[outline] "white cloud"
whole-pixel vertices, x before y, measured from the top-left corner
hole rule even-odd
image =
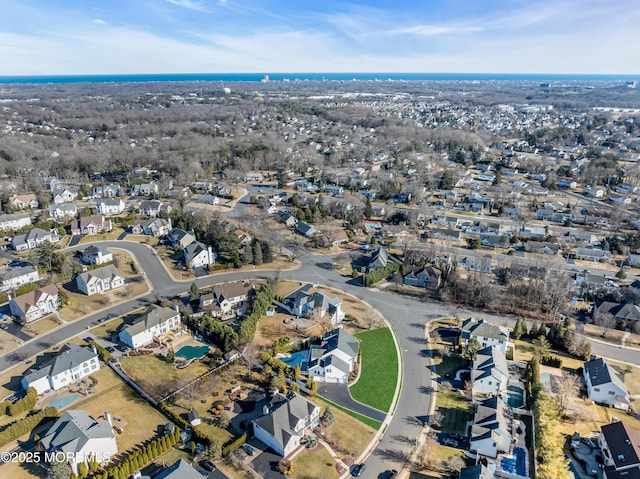
[[[418,25],[399,29],[391,30],[385,33],[392,34],[409,34],[426,37],[449,34],[459,34],[479,32],[483,31],[484,29],[480,27],[468,26],[442,25]]]
[[[106,24],[107,23],[103,20],[98,18],[92,20],[92,23],[102,25]]]
[[[206,11],[206,9],[202,2],[191,0],[166,0],[167,2],[172,4],[178,6],[192,10],[199,11]]]

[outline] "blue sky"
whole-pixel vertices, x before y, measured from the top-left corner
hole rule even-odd
[[[299,0],[0,0],[0,75],[126,74],[131,73],[324,72],[466,72],[640,74],[640,1],[636,0],[372,0],[363,1]]]

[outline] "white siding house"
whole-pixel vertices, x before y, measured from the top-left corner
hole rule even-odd
[[[153,342],[155,338],[160,336],[170,331],[175,331],[179,329],[181,325],[181,317],[179,311],[172,309],[154,305],[132,325],[127,327],[120,332],[119,339],[133,349],[144,346]]]
[[[100,268],[88,271],[77,276],[76,281],[78,289],[85,294],[89,296],[98,293],[103,293],[119,287],[124,286],[125,282],[124,278],[120,276],[116,268],[112,265],[108,265]]]
[[[629,394],[620,373],[615,370],[603,358],[598,358],[584,363],[583,372],[589,398],[595,402],[601,404],[605,404],[621,410],[628,410],[630,406],[630,401]]]

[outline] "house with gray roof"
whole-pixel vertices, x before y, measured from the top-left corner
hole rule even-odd
[[[118,272],[114,265],[110,264],[109,265],[88,271],[77,276],[76,281],[77,286],[80,291],[89,296],[98,293],[102,293],[121,287],[125,285],[125,280]]]
[[[254,428],[255,437],[280,455],[286,457],[299,447],[303,437],[310,432],[319,424],[320,416],[320,407],[297,394],[292,392],[287,395],[276,393],[268,404],[264,406],[263,415],[252,421]]]
[[[601,426],[601,433],[598,440],[604,464],[604,475],[605,479],[638,479],[640,476],[640,433],[631,427],[623,421],[615,421],[608,424]]]
[[[596,262],[604,262],[608,263],[611,259],[611,252],[600,249],[590,248],[584,248],[580,247],[576,249],[575,255],[577,259],[588,260]]]
[[[96,204],[96,209],[97,213],[104,215],[116,215],[124,212],[126,205],[124,201],[120,198],[109,198],[100,200]]]
[[[610,314],[615,317],[617,321],[623,321],[628,324],[636,321],[640,321],[640,307],[632,303],[622,303],[603,301],[596,304],[595,308],[593,310],[593,320],[606,314]]]
[[[12,230],[15,231],[31,225],[31,215],[29,214],[18,215],[10,214],[2,214],[0,217],[0,231],[8,231]]]
[[[162,202],[158,200],[145,200],[140,202],[139,207],[139,214],[153,218],[157,217],[160,211],[162,206]]]
[[[491,324],[482,319],[478,321],[473,318],[468,318],[462,322],[461,331],[461,343],[466,346],[471,338],[476,338],[482,348],[487,347],[494,346],[498,348],[501,352],[505,353],[510,344],[509,341],[509,329]]]
[[[74,200],[78,198],[78,189],[74,187],[64,187],[60,188],[52,190],[52,201],[56,204],[74,201]]]
[[[16,266],[6,266],[0,267],[0,291],[5,291],[17,288],[25,284],[32,283],[39,281],[39,274],[36,268],[29,264],[24,263]]]
[[[40,394],[53,390],[57,390],[70,385],[100,369],[100,365],[97,352],[91,348],[83,347],[73,343],[66,343],[60,351],[52,357],[47,359],[36,360],[36,364],[25,372],[21,380],[22,387],[26,390],[32,386]]]
[[[113,261],[113,254],[104,247],[99,245],[90,245],[84,249],[79,251],[80,257],[82,262],[86,264],[93,265],[99,265],[111,262]]]
[[[193,231],[186,231],[179,228],[174,228],[168,233],[167,242],[172,248],[176,249],[182,249],[197,240]]]
[[[46,286],[10,299],[9,304],[11,313],[20,324],[28,324],[50,314],[56,313],[60,306],[59,292],[55,284],[51,284]]]
[[[508,406],[500,397],[493,397],[483,401],[477,405],[471,430],[469,447],[471,451],[483,456],[496,459],[498,453],[509,452],[512,443],[510,411]]]
[[[181,317],[176,308],[174,309],[153,305],[131,325],[123,329],[119,334],[119,339],[133,349],[152,343],[155,338],[172,331],[178,330],[181,325]]]
[[[48,232],[39,228],[34,228],[25,233],[14,236],[12,240],[12,248],[17,251],[22,251],[36,248],[47,241],[51,243],[57,243],[59,240],[56,229]]]
[[[196,240],[182,249],[182,261],[187,268],[198,268],[210,265],[215,263],[217,255],[213,251],[212,247],[197,241]]]
[[[497,396],[502,394],[506,394],[507,390],[509,374],[507,362],[504,353],[494,346],[490,346],[478,351],[472,365],[471,377],[472,389],[472,397],[478,397]]]
[[[180,459],[172,465],[164,469],[157,474],[153,476],[153,479],[203,479],[203,475],[186,461],[184,459]]]
[[[48,208],[49,217],[59,220],[69,218],[73,218],[77,217],[78,213],[77,206],[75,203],[61,203],[57,204],[51,204]]]
[[[299,234],[306,237],[310,237],[317,233],[317,231],[314,226],[304,221],[298,220],[294,226],[294,231]]]
[[[359,344],[355,337],[342,328],[338,328],[325,333],[322,342],[319,346],[312,346],[310,351],[308,363],[301,368],[302,370],[306,369],[309,376],[320,382],[344,383],[348,382],[349,374],[354,371],[357,360],[359,349]]]
[[[97,461],[101,466],[107,463],[119,452],[112,423],[109,414],[105,412],[105,420],[97,421],[85,411],[79,410],[68,410],[45,432],[40,441],[38,447],[48,453],[63,453],[68,459],[73,472],[77,475],[79,464],[83,462],[88,465],[91,461]]]
[[[609,405],[615,408],[627,411],[630,406],[630,400],[628,391],[620,373],[611,366],[607,361],[602,358],[598,358],[584,363],[583,371],[588,397],[596,403]]]
[[[305,291],[302,288],[293,293],[298,293],[285,298],[285,304],[291,308],[291,312],[297,316],[301,317],[308,316],[314,316],[318,319],[327,321],[334,327],[338,325],[344,318],[344,313],[341,309],[342,300],[329,296],[320,290],[310,294],[308,287]]]
[[[496,477],[485,465],[481,464],[475,464],[477,465],[468,466],[461,469],[458,479],[495,479]]]
[[[171,219],[157,218],[152,218],[154,219],[140,220],[136,221],[130,228],[131,233],[140,235],[142,234],[155,237],[168,235],[172,228]]]

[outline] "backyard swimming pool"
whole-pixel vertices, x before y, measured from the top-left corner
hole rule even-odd
[[[522,389],[516,386],[508,386],[508,405],[515,408],[519,408],[523,407],[524,403],[523,395],[524,393]]]
[[[292,353],[289,357],[283,357],[278,359],[286,364],[291,367],[300,366],[302,365],[302,363],[308,360],[308,351],[300,351]]]
[[[178,351],[174,352],[176,357],[182,357],[189,361],[193,359],[197,359],[202,357],[206,355],[209,350],[209,346],[195,346],[187,345],[182,347]]]
[[[77,393],[65,396],[51,400],[48,405],[51,406],[56,407],[56,409],[60,410],[66,407],[72,403],[80,397],[80,394]]]
[[[509,458],[506,457],[501,460],[502,469],[507,472],[516,474],[520,476],[526,476],[526,452],[523,448],[515,447],[513,451],[513,456]]]

